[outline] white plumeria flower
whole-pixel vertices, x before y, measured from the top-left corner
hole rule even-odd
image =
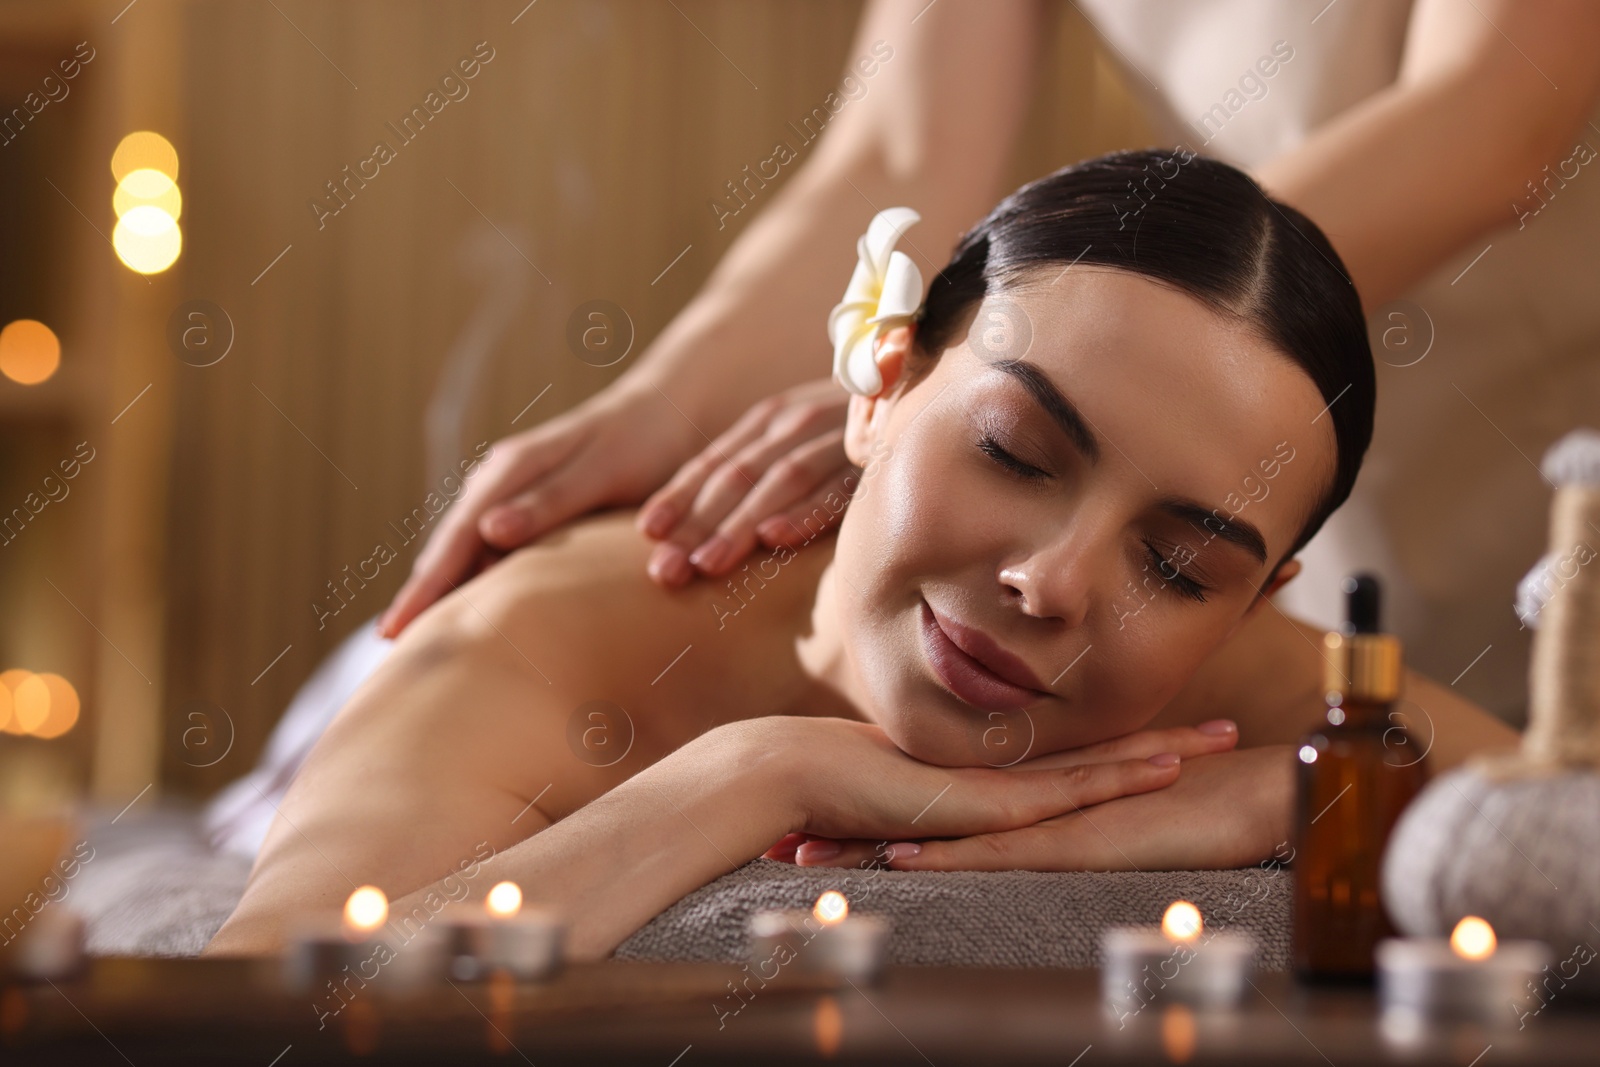
[[[913,320],[923,301],[923,281],[920,271],[908,255],[893,249],[905,230],[920,220],[920,214],[907,207],[894,207],[879,212],[872,220],[866,233],[857,241],[858,261],[842,301],[829,312],[828,329],[834,348],[833,376],[848,392],[871,397],[878,393],[883,383],[873,355],[874,342],[885,329]]]

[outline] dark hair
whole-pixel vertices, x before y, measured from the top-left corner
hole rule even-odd
[[[986,296],[1005,291],[1042,266],[1076,264],[1110,266],[1173,285],[1221,313],[1242,322],[1304,370],[1323,395],[1335,438],[1337,457],[1334,478],[1283,560],[1302,548],[1350,493],[1372,435],[1375,403],[1375,372],[1360,299],[1338,256],[1318,227],[1296,209],[1268,197],[1248,175],[1225,163],[1182,148],[1118,152],[1074,164],[1018,188],[961,238],[949,262],[932,281],[918,324],[916,346],[923,355],[936,356],[948,346],[965,315]]]

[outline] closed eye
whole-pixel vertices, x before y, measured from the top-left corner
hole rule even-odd
[[[1200,603],[1205,603],[1207,587],[1198,582],[1183,572],[1181,565],[1163,554],[1150,540],[1143,541],[1157,572],[1167,585],[1171,585],[1178,594]]]
[[[979,435],[978,448],[1001,466],[1017,477],[1031,482],[1049,478],[1049,473],[1020,459],[1006,449],[993,434],[986,432]]]

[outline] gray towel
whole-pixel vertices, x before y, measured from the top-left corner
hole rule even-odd
[[[892,926],[887,960],[899,964],[1019,967],[1088,967],[1098,965],[1100,935],[1110,925],[1157,923],[1168,903],[1181,897],[1198,904],[1212,929],[1227,928],[1250,932],[1258,942],[1256,965],[1263,970],[1287,969],[1291,879],[1286,869],[1262,868],[1228,871],[1117,873],[963,872],[908,872],[806,868],[759,858],[689,895],[636,932],[617,949],[617,959],[744,961],[746,922],[752,913],[763,908],[810,907],[827,888],[843,891],[856,911],[887,916]],[[112,826],[101,820],[86,831],[95,857],[82,866],[61,903],[77,909],[87,919],[89,951],[98,955],[192,956],[199,953],[234,907],[248,878],[249,860],[208,849],[192,813],[159,811],[141,817],[131,814]]]
[[[743,962],[746,958],[745,924],[752,913],[765,908],[809,908],[825,889],[839,889],[858,913],[886,915],[892,926],[886,961],[895,964],[1086,968],[1100,964],[1100,936],[1110,925],[1157,925],[1166,906],[1180,897],[1198,905],[1210,928],[1247,932],[1257,940],[1256,966],[1264,971],[1289,968],[1289,927],[1292,881],[1289,870],[1277,867],[1221,871],[1159,872],[910,872],[805,868],[759,858],[687,896],[626,940],[615,952],[617,958]]]

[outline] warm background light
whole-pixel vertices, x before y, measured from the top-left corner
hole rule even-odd
[[[47,688],[48,693],[46,714],[42,721],[32,729],[32,736],[44,739],[52,739],[63,735],[73,727],[78,720],[81,706],[79,697],[75,689],[68,680],[58,674],[46,673],[33,676]]]
[[[47,720],[50,708],[50,690],[40,675],[31,675],[20,682],[12,692],[13,702],[13,719],[22,734],[31,734]]]
[[[130,209],[119,219],[113,231],[112,242],[117,255],[131,269],[142,274],[154,274],[165,270],[175,262],[181,250],[181,233],[174,218],[159,207],[142,205]]]
[[[118,183],[113,196],[113,208],[119,218],[134,207],[147,205],[160,208],[175,220],[181,217],[182,197],[177,185],[166,173],[150,168],[141,168],[130,173]]]
[[[1497,938],[1490,924],[1483,919],[1476,916],[1466,916],[1458,922],[1451,935],[1450,942],[1453,951],[1461,958],[1471,960],[1485,959],[1493,954],[1497,946]]]
[[[820,922],[830,925],[838,923],[847,917],[849,908],[847,900],[841,892],[830,890],[823,893],[818,899],[813,910],[813,914]]]
[[[0,689],[4,690],[5,696],[0,698],[0,703],[6,708],[6,714],[0,716],[0,729],[7,733],[20,735],[24,732],[20,727],[14,714],[14,693],[17,686],[32,675],[32,672],[22,669],[10,669],[0,673]]]
[[[374,886],[367,885],[355,889],[347,900],[344,910],[344,926],[347,934],[366,934],[378,929],[387,921],[388,901],[382,890]]]
[[[8,378],[21,384],[30,385],[45,381],[53,375],[60,363],[60,343],[50,328],[38,320],[20,319],[7,324],[0,332],[0,372]]]
[[[111,168],[114,178],[119,182],[136,170],[151,169],[161,172],[175,181],[178,176],[178,158],[176,150],[166,138],[151,131],[138,131],[125,136],[114,151],[111,161]]]
[[[1163,934],[1171,940],[1188,943],[1198,938],[1204,928],[1200,910],[1192,903],[1180,900],[1171,904],[1164,913],[1161,926]]]
[[[11,669],[0,674],[0,732],[51,739],[66,733],[78,720],[80,709],[79,697],[74,688],[64,677],[56,674],[37,674],[24,669]]]
[[[522,904],[522,893],[518,885],[509,881],[502,881],[491,889],[486,899],[486,908],[491,915],[502,918],[507,918],[518,914]]]

